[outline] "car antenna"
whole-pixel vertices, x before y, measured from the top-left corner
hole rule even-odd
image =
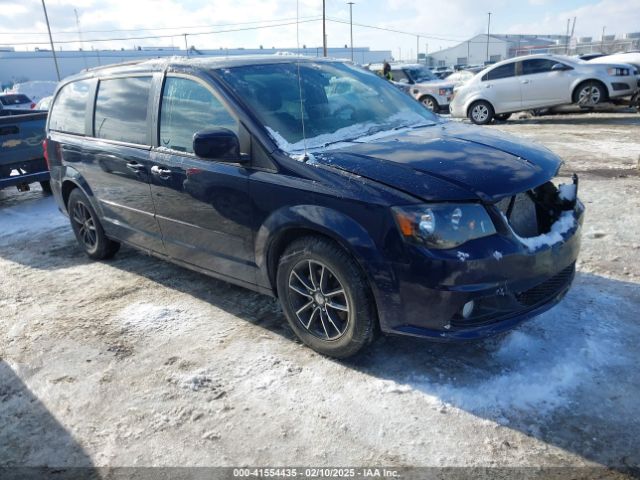
[[[301,79],[300,68],[300,53],[299,30],[299,0],[296,0],[296,33],[297,59],[296,63],[297,67],[297,75],[299,94],[300,106],[301,120],[303,141],[304,149],[304,153],[302,161],[308,161],[309,157],[307,151],[306,134],[305,130],[304,117],[304,111],[302,93]]]

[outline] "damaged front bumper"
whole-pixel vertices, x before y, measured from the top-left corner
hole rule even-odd
[[[384,315],[389,320],[382,325],[382,330],[389,333],[426,337],[443,341],[460,341],[477,339],[507,331],[518,324],[547,310],[559,302],[569,290],[575,274],[575,266],[580,247],[584,205],[576,199],[569,210],[564,211],[565,217],[570,214],[573,218],[572,225],[554,237],[554,241],[533,246],[526,244],[510,227],[496,235],[471,241],[456,249],[437,251],[409,245],[411,261],[394,265],[398,287],[396,301],[388,308],[394,310],[394,315]]]

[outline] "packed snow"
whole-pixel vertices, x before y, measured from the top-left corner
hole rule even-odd
[[[558,195],[561,200],[572,202],[576,200],[577,190],[577,186],[574,184],[561,184],[558,188]]]
[[[512,232],[515,237],[526,246],[529,250],[534,251],[545,246],[551,246],[564,240],[564,234],[576,227],[576,222],[573,211],[563,211],[558,219],[553,223],[549,232],[535,237],[520,237],[514,232]],[[508,221],[504,215],[502,214],[506,221]]]

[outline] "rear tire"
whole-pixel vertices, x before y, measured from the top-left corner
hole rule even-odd
[[[98,216],[86,196],[79,188],[72,190],[69,196],[67,207],[72,228],[79,244],[82,249],[89,258],[96,260],[108,259],[113,257],[120,248],[120,243],[110,240],[105,234],[102,226],[99,221]]]
[[[41,181],[40,183],[39,181],[42,190],[44,194],[49,195],[53,194],[52,193],[51,184],[50,186],[50,181]]]
[[[574,103],[580,106],[594,106],[606,101],[607,97],[607,92],[605,87],[600,82],[594,81],[587,81],[580,84],[574,91],[573,98]]]
[[[489,102],[482,100],[473,103],[469,108],[468,113],[468,117],[474,124],[479,125],[485,125],[489,124],[492,120],[494,116],[494,110],[492,106]]]
[[[277,273],[277,287],[279,299],[290,326],[303,343],[322,354],[336,358],[346,358],[354,355],[374,339],[377,322],[377,317],[366,278],[354,260],[338,245],[324,238],[308,236],[298,239],[288,246],[280,258]]]

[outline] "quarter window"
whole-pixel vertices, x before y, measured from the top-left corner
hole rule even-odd
[[[532,59],[530,60],[524,60],[522,63],[522,74],[525,75],[535,74],[549,72],[551,71],[553,66],[559,62],[547,59]]]
[[[495,68],[491,70],[484,75],[482,79],[483,81],[490,80],[494,80],[511,77],[515,76],[515,63],[508,63]]]
[[[174,77],[168,77],[165,82],[163,90],[160,119],[160,139],[159,146],[168,148],[182,152],[193,153],[193,137],[195,133],[201,130],[218,127],[228,128],[238,134],[238,123],[231,115],[213,93],[201,84],[189,79]]]
[[[85,117],[87,102],[91,86],[91,81],[85,80],[70,83],[62,87],[56,98],[49,115],[49,127],[51,130],[75,134],[85,135]]]
[[[147,137],[147,121],[150,85],[151,85],[151,77],[128,77],[124,78],[110,79],[100,81],[96,103],[94,122],[95,135],[99,138],[143,145],[148,144]]]

